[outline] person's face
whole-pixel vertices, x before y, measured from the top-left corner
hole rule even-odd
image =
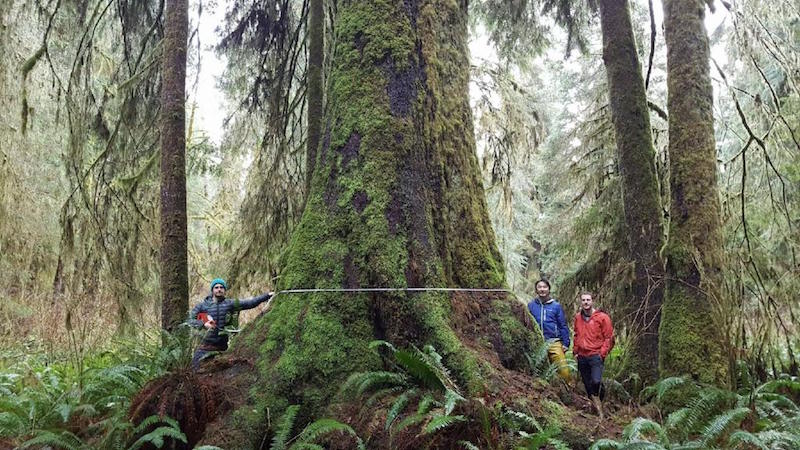
[[[224,297],[226,291],[223,285],[219,284],[216,284],[213,288],[212,290],[214,297]]]
[[[591,310],[593,306],[593,300],[591,295],[587,294],[582,294],[580,299],[581,303],[581,308],[585,311],[591,311]]]
[[[543,299],[548,297],[550,292],[550,289],[546,283],[542,282],[538,282],[536,285],[536,291],[540,298],[544,298]]]

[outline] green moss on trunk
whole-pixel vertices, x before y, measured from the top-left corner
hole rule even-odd
[[[671,198],[669,240],[666,251],[668,282],[662,313],[660,333],[660,366],[662,376],[690,374],[698,381],[728,385],[728,364],[723,336],[714,319],[714,308],[725,305],[722,296],[722,282],[723,254],[712,108],[712,88],[709,71],[709,46],[703,22],[705,3],[693,0],[668,0],[664,2],[665,22],[665,38],[667,46],[670,175]]]
[[[188,0],[172,0],[167,2],[163,59],[161,124],[161,191],[160,218],[161,248],[160,261],[162,308],[162,328],[169,331],[185,320],[185,315],[188,308],[188,267],[185,156],[185,88],[188,29]]]
[[[306,208],[285,256],[278,288],[433,287],[501,287],[504,282],[503,265],[494,242],[478,168],[468,97],[467,12],[464,3],[448,1],[354,1],[340,1],[336,19],[336,46],[332,59],[324,132]],[[242,353],[255,352],[260,381],[251,394],[251,404],[239,410],[240,430],[254,430],[266,424],[265,411],[269,408],[273,417],[290,404],[302,404],[302,416],[307,419],[323,414],[344,378],[354,371],[377,369],[381,361],[367,347],[370,340],[385,339],[399,346],[433,344],[465,388],[474,394],[483,391],[481,358],[464,344],[454,328],[450,296],[439,293],[396,293],[344,294],[322,293],[276,297],[271,311],[239,338]],[[496,336],[494,348],[508,366],[522,366],[522,352],[535,344],[535,337],[514,314],[512,299],[491,299],[487,314],[496,315],[485,333]]]
[[[664,244],[664,233],[658,182],[646,94],[634,38],[627,1],[601,0],[600,6],[603,41],[603,57],[608,78],[610,103],[615,131],[618,163],[621,175],[626,235],[629,255],[634,265],[634,278],[631,283],[632,298],[627,315],[634,318],[631,327],[632,340],[626,371],[638,373],[643,380],[651,382],[658,378],[658,331],[664,290],[663,285],[664,266],[659,253]]]

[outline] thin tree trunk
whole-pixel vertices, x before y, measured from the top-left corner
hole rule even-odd
[[[610,104],[615,131],[618,164],[621,175],[626,232],[629,254],[634,264],[634,279],[631,284],[632,295],[631,306],[633,317],[632,330],[633,340],[631,344],[628,371],[638,373],[645,382],[652,382],[658,378],[658,331],[660,320],[660,311],[664,293],[664,267],[659,253],[664,244],[664,233],[657,175],[646,94],[632,28],[627,0],[601,0],[600,7],[603,42],[603,56],[608,80]]]
[[[188,0],[167,0],[164,44],[163,52],[162,96],[161,177],[161,265],[162,329],[171,331],[184,320],[188,305],[187,229],[185,155],[185,89],[188,24]]]
[[[666,250],[668,282],[663,306],[660,333],[660,364],[662,376],[689,374],[695,379],[707,383],[728,384],[728,364],[722,334],[714,319],[714,309],[722,304],[722,285],[723,251],[712,108],[712,88],[709,71],[709,44],[703,22],[705,3],[700,0],[665,0],[664,5],[664,20],[667,55],[670,178],[671,196],[669,241]]]
[[[308,87],[307,93],[308,105],[307,117],[308,121],[307,156],[306,161],[306,184],[305,195],[308,196],[315,166],[322,132],[323,100],[323,82],[324,44],[324,0],[310,0],[310,5],[308,22],[309,34],[309,42],[308,73],[307,77]]]

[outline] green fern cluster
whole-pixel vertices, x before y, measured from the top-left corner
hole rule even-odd
[[[592,450],[617,449],[712,449],[716,448],[739,449],[787,450],[800,448],[800,408],[794,400],[800,392],[800,380],[794,377],[783,377],[752,388],[736,392],[709,386],[693,386],[687,377],[672,377],[664,379],[642,391],[643,398],[652,398],[658,403],[668,399],[671,391],[688,387],[695,391],[684,406],[672,412],[662,424],[646,418],[637,418],[624,429],[622,442],[606,439],[600,440],[593,445]]]
[[[543,427],[538,420],[532,416],[518,411],[510,410],[503,412],[510,422],[516,425],[519,429],[518,433],[520,438],[516,448],[519,450],[537,450],[541,448],[552,448],[556,450],[569,450],[569,446],[557,437],[562,433],[558,427],[551,424]]]
[[[287,408],[278,426],[277,430],[271,442],[270,450],[324,450],[323,446],[317,444],[322,438],[335,433],[349,435],[356,441],[356,445],[359,450],[365,450],[364,443],[351,427],[332,419],[326,418],[320,419],[308,425],[301,431],[296,436],[290,437],[295,424],[295,420],[300,408],[300,405],[292,405]]]
[[[551,363],[548,357],[548,349],[553,340],[546,340],[541,343],[530,352],[525,355],[532,375],[538,378],[541,378],[550,382],[557,376],[559,368],[557,364]],[[573,377],[577,374],[577,363],[571,353],[566,353],[566,363]]]
[[[362,372],[351,375],[340,390],[340,395],[346,399],[358,399],[366,397],[363,408],[369,408],[382,400],[390,400],[384,426],[389,433],[391,449],[391,439],[401,431],[413,427],[419,430],[418,436],[430,437],[457,424],[469,424],[471,440],[459,440],[458,445],[465,449],[538,449],[544,447],[567,450],[569,446],[557,438],[562,431],[554,424],[541,425],[534,417],[522,412],[507,409],[499,402],[488,406],[481,398],[464,398],[440,356],[432,346],[426,346],[421,350],[415,347],[407,350],[398,349],[386,341],[375,341],[370,344],[370,349],[381,352],[389,369],[382,371]]]
[[[149,443],[154,445],[168,437],[183,441],[187,440],[179,428],[170,418],[149,418],[148,427],[159,420],[164,424],[139,437],[145,428],[128,423],[126,416],[131,397],[149,380],[163,373],[169,362],[180,358],[175,346],[160,347],[155,339],[143,346],[141,341],[116,343],[113,351],[102,351],[84,355],[76,362],[74,355],[64,355],[63,359],[42,353],[27,355],[23,358],[12,358],[0,353],[0,437],[18,443],[23,447],[48,445],[59,448],[88,448],[107,449],[125,448],[136,436],[141,442],[130,446],[137,447]]]
[[[387,362],[396,370],[385,371],[360,372],[351,375],[340,390],[340,395],[349,398],[360,398],[365,395],[369,394],[364,407],[370,407],[383,398],[394,397],[385,422],[385,428],[394,434],[411,426],[420,426],[423,435],[436,433],[454,424],[467,420],[463,415],[452,415],[458,403],[465,400],[442,361],[442,357],[429,345],[420,350],[414,346],[409,350],[397,349],[390,343],[383,341],[374,341],[369,344],[372,350],[386,349],[391,355]],[[409,413],[404,412],[416,401],[416,407]]]

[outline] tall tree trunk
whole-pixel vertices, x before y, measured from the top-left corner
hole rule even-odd
[[[163,49],[161,165],[161,266],[162,326],[164,330],[171,331],[184,320],[188,305],[187,229],[185,156],[185,89],[188,24],[188,0],[167,0],[164,44]]]
[[[627,0],[601,0],[600,9],[603,40],[603,56],[608,80],[610,104],[615,131],[618,164],[621,175],[626,232],[629,253],[634,265],[631,306],[633,317],[632,330],[633,340],[631,345],[628,370],[639,374],[644,381],[652,382],[658,378],[658,331],[664,291],[664,267],[659,253],[664,244],[664,233],[658,182],[646,94],[632,28]]]
[[[287,251],[278,288],[441,287],[499,288],[504,284],[503,264],[494,242],[477,161],[468,95],[467,4],[444,0],[410,1],[379,1],[349,0],[339,2],[335,29],[337,34],[325,119],[326,128],[306,207]],[[432,344],[443,356],[464,388],[478,392],[487,366],[467,344],[456,323],[459,309],[470,304],[479,308],[471,323],[492,322],[481,331],[506,367],[521,367],[525,360],[523,352],[535,345],[535,336],[521,324],[526,312],[524,304],[510,299],[485,296],[478,302],[466,295],[457,298],[438,292],[390,292],[362,294],[321,293],[277,296],[269,313],[239,337],[237,351],[258,359],[259,380],[265,380],[246,408],[262,414],[251,415],[241,429],[265,423],[267,406],[273,415],[292,403],[303,404],[306,417],[320,415],[348,373],[379,368],[380,360],[367,346],[374,339],[386,339],[399,346]]]
[[[669,240],[666,249],[668,283],[663,306],[660,333],[660,364],[662,376],[689,374],[695,379],[708,383],[727,384],[728,364],[724,351],[723,335],[714,322],[714,307],[721,303],[723,254],[712,107],[712,88],[709,71],[709,44],[703,22],[705,3],[701,0],[665,0],[664,5],[664,20],[667,55],[670,178],[671,196]]]
[[[307,89],[308,109],[307,115],[308,129],[306,168],[306,189],[305,196],[309,195],[311,182],[314,170],[322,132],[323,106],[323,73],[324,51],[324,15],[324,0],[310,0],[308,24],[309,34],[308,50],[309,54],[308,59]]]

